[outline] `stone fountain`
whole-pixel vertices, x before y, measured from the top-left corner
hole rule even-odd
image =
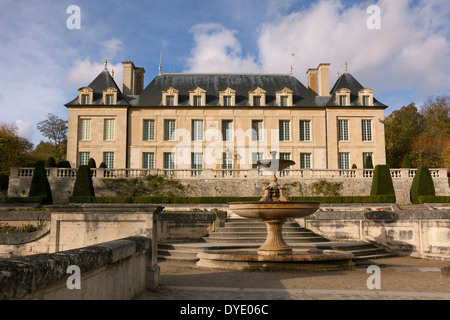
[[[225,249],[207,250],[198,254],[198,266],[241,270],[250,269],[294,269],[323,270],[347,268],[354,266],[352,253],[334,250],[306,249],[293,249],[283,240],[282,229],[283,225],[288,219],[303,218],[316,212],[320,206],[320,202],[292,202],[287,199],[284,193],[284,188],[278,182],[276,173],[296,164],[293,160],[276,159],[277,151],[271,151],[272,159],[258,161],[257,164],[261,170],[272,174],[269,185],[264,188],[264,194],[260,201],[248,202],[235,202],[229,203],[230,210],[241,217],[251,219],[260,219],[266,224],[267,232],[266,240],[257,250],[239,247]]]

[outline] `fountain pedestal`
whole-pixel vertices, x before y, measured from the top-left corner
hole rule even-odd
[[[282,229],[284,222],[285,224],[286,219],[270,219],[266,220],[263,220],[266,225],[267,229],[267,237],[265,242],[258,250],[258,254],[265,255],[292,255],[293,252],[289,245],[286,243],[282,235]]]

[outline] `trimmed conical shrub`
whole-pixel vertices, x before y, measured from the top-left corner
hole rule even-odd
[[[46,171],[44,167],[40,166],[35,167],[34,173],[32,179],[29,193],[29,197],[43,197],[41,203],[46,204],[53,204],[52,194]]]
[[[373,166],[372,156],[371,155],[367,155],[365,161],[365,163],[364,168],[367,169],[371,169],[375,168]]]
[[[55,159],[53,157],[49,157],[45,162],[45,168],[50,168],[57,167]]]
[[[85,165],[83,165],[79,167],[76,178],[73,190],[73,196],[95,196],[91,173],[89,166]]]
[[[418,169],[412,183],[410,191],[410,196],[412,204],[419,204],[418,197],[420,196],[435,195],[434,183],[429,170],[427,166],[422,166],[418,168]]]
[[[96,163],[94,159],[92,158],[90,158],[88,162],[89,169],[90,168],[96,168]]]
[[[66,160],[62,160],[64,161],[61,161],[57,164],[58,168],[71,168],[70,162]]]
[[[377,195],[395,195],[395,192],[390,171],[387,165],[377,165],[374,170],[372,184],[371,191],[370,195],[374,196]]]
[[[412,163],[410,158],[408,154],[405,154],[401,167],[402,168],[412,168]]]

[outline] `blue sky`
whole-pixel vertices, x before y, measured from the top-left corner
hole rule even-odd
[[[103,1],[49,0],[31,1],[0,0],[0,87],[0,121],[17,124],[20,134],[36,144],[43,139],[35,125],[51,112],[67,120],[68,113],[64,105],[77,95],[77,89],[90,83],[103,68],[104,59],[108,59],[108,70],[115,70],[115,79],[121,88],[122,78],[122,61],[133,61],[135,65],[146,68],[145,86],[157,75],[161,50],[163,72],[261,72],[288,73],[292,63],[295,76],[306,85],[306,70],[323,62],[331,63],[330,75],[332,87],[338,73],[344,73],[344,62],[348,61],[348,71],[365,86],[374,90],[376,98],[389,106],[385,116],[413,101],[419,106],[428,96],[450,94],[450,7],[447,0],[372,0],[367,1],[333,0],[311,1],[287,0],[239,0]],[[71,4],[80,7],[81,29],[68,29],[66,23],[70,16],[66,11]],[[366,11],[371,4],[380,7],[380,29],[369,30],[367,22],[371,15]]]

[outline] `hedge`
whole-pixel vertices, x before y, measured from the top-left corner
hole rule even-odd
[[[450,203],[450,196],[438,196],[427,195],[423,196],[418,196],[418,201],[420,204],[427,203]]]
[[[90,197],[95,195],[91,173],[90,169],[87,165],[83,165],[79,167],[73,189],[73,196]]]
[[[435,192],[434,183],[429,170],[427,166],[422,166],[418,168],[418,169],[412,183],[410,191],[410,196],[412,204],[419,204],[418,196],[435,196]]]
[[[255,201],[259,201],[261,197],[166,197],[162,196],[148,197],[133,197],[129,196],[121,197],[101,197],[79,196],[73,196],[68,198],[70,203],[140,203],[163,204],[226,204],[230,202]],[[395,203],[396,200],[395,195],[381,195],[379,196],[344,196],[322,197],[294,197],[290,198],[290,201],[302,201],[328,203]]]
[[[13,203],[11,204],[18,203],[22,204],[27,203],[39,203],[41,204],[45,201],[43,200],[47,197],[42,196],[39,196],[35,197],[0,197],[0,203],[9,203],[7,204]]]
[[[46,204],[53,204],[52,194],[46,171],[44,167],[39,166],[35,168],[30,186],[29,197],[43,197],[41,203]]]
[[[391,174],[389,169],[387,165],[377,165],[374,170],[371,189],[370,196],[383,195],[394,195],[395,193],[392,180]]]

